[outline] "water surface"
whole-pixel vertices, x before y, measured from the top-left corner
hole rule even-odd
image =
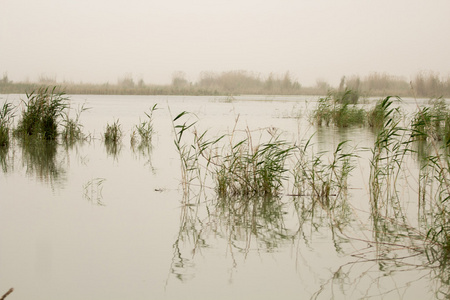
[[[316,128],[308,123],[308,115],[315,106],[316,97],[277,97],[254,96],[236,97],[231,101],[226,97],[145,96],[109,96],[73,95],[70,100],[73,108],[84,103],[90,110],[83,113],[80,120],[90,138],[86,142],[67,147],[62,144],[27,148],[14,141],[7,154],[0,177],[0,294],[14,286],[15,290],[9,297],[17,299],[307,299],[382,299],[434,299],[442,287],[438,270],[422,267],[427,259],[398,246],[398,256],[409,257],[395,262],[376,259],[383,247],[373,247],[374,233],[369,215],[368,177],[370,152],[361,150],[350,179],[349,210],[341,219],[344,234],[335,228],[326,212],[309,207],[308,197],[292,197],[292,184],[286,182],[281,199],[268,206],[235,210],[217,201],[211,181],[203,194],[186,207],[181,184],[180,160],[173,141],[172,117],[183,111],[194,112],[198,131],[208,130],[208,136],[216,136],[236,130],[251,130],[256,141],[265,129],[276,128],[285,140],[300,144],[313,137],[314,151],[332,151],[341,141],[348,140],[348,149],[362,149],[373,146],[374,134],[364,127],[339,130],[332,128]],[[130,136],[134,128],[155,103],[159,109],[154,113],[155,132],[151,147],[140,149],[130,146]],[[121,124],[124,134],[121,145],[113,153],[103,144],[102,135],[107,124],[115,121]],[[411,203],[404,205],[413,207],[416,200],[415,188],[413,184],[402,189]],[[24,95],[1,95],[0,100],[19,101]],[[411,173],[418,168],[411,158]]]

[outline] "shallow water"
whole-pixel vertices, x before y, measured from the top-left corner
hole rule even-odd
[[[315,151],[333,151],[339,142],[349,140],[348,147],[362,149],[373,146],[374,135],[370,130],[362,128],[339,130],[327,127],[318,129],[308,123],[308,114],[315,105],[316,97],[291,97],[255,96],[235,97],[232,102],[226,97],[145,96],[109,96],[73,95],[70,100],[73,108],[84,103],[91,109],[80,115],[84,133],[90,133],[90,140],[68,148],[61,144],[49,150],[50,159],[41,159],[36,149],[26,150],[15,141],[10,148],[0,179],[0,295],[14,287],[11,299],[147,299],[356,299],[364,298],[409,299],[434,299],[442,286],[436,268],[424,268],[426,258],[398,247],[398,257],[414,255],[395,263],[375,259],[382,249],[369,244],[374,235],[369,216],[369,200],[367,184],[369,168],[368,162],[369,152],[361,150],[350,180],[349,198],[351,210],[341,220],[345,229],[342,234],[332,225],[326,213],[319,211],[305,217],[308,197],[290,197],[292,186],[286,183],[281,200],[262,211],[255,208],[238,213],[218,204],[208,184],[204,195],[191,205],[185,206],[181,184],[180,160],[173,142],[172,118],[183,110],[195,113],[198,131],[207,130],[212,137],[236,130],[251,130],[256,141],[260,129],[277,128],[284,139],[300,144],[312,137]],[[158,108],[154,114],[155,131],[151,148],[140,150],[130,146],[130,133],[155,103]],[[117,153],[108,152],[101,138],[107,124],[117,120],[125,133]],[[414,187],[405,185],[403,194],[411,194],[409,206],[414,206]],[[22,95],[0,95],[0,99],[18,102]],[[418,168],[411,162],[411,172]]]

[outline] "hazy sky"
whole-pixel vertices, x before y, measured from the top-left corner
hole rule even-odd
[[[201,71],[247,70],[260,74],[264,78],[271,72],[280,75],[287,71],[303,85],[313,85],[318,77],[336,85],[342,75],[367,75],[372,72],[403,76],[408,80],[419,71],[434,71],[443,76],[450,76],[450,0],[444,0],[255,0],[35,0],[0,0],[0,76],[6,72],[12,81],[37,80],[40,75],[55,77],[59,81],[107,82],[114,83],[121,77],[131,73],[135,81],[141,78],[147,83],[169,83],[174,71],[184,71],[192,81],[196,81]]]

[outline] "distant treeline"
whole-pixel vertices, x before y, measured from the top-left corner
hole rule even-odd
[[[130,74],[120,79],[116,83],[92,84],[86,83],[58,82],[51,78],[41,78],[36,82],[12,82],[6,74],[0,80],[0,93],[4,94],[11,93],[25,93],[35,90],[42,85],[58,85],[64,88],[67,94],[87,94],[152,95],[232,95],[253,94],[276,95],[323,95],[338,91],[347,90],[355,91],[361,96],[379,96],[396,95],[404,97],[411,96],[435,98],[450,96],[450,77],[444,78],[433,72],[423,72],[416,75],[413,80],[409,81],[404,78],[386,74],[372,73],[362,79],[358,76],[342,77],[339,87],[334,87],[322,80],[318,80],[314,86],[303,86],[296,80],[292,78],[289,72],[279,76],[272,74],[264,78],[257,74],[246,71],[229,71],[221,73],[202,72],[197,82],[188,82],[185,72],[177,72],[173,74],[171,84],[161,85],[147,84],[141,79],[136,82]]]

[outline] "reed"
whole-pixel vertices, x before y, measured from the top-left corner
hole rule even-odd
[[[257,145],[252,145],[252,137],[250,131],[246,130],[247,137],[236,143],[231,142],[229,146],[222,149],[222,153],[214,159],[214,173],[216,181],[216,191],[220,197],[238,196],[245,197],[277,197],[282,188],[282,181],[287,178],[286,174],[288,170],[285,165],[287,159],[291,154],[294,147],[281,139],[278,133],[269,131],[270,137],[268,141]]]
[[[9,135],[11,128],[15,112],[15,107],[10,103],[6,101],[5,101],[2,106],[0,110],[0,147],[5,147],[9,146],[10,142],[10,135]]]
[[[190,129],[195,125],[197,121],[192,121],[189,117],[193,116],[188,112],[184,111],[179,113],[176,117],[172,119],[172,125],[175,136],[174,142],[175,146],[180,158],[181,164],[181,174],[183,191],[185,197],[189,196],[191,184],[196,179],[202,179],[197,173],[201,170],[198,164],[198,159],[199,153],[195,151],[194,147],[188,144],[186,144],[184,140]],[[183,121],[183,123],[177,123]],[[169,110],[170,113],[170,107]]]
[[[121,125],[118,119],[111,124],[107,123],[106,129],[104,133],[104,139],[105,143],[109,143],[116,144],[120,142],[122,137],[122,132]]]
[[[450,114],[444,98],[430,99],[430,105],[419,109],[414,115],[411,122],[412,135],[411,135],[414,140],[431,141],[429,140],[443,141],[447,141],[450,136]]]
[[[70,117],[69,112],[65,112],[63,115],[63,119],[61,125],[63,129],[61,133],[61,137],[66,144],[72,144],[77,141],[85,139],[85,136],[82,130],[83,126],[80,122],[80,117],[83,112],[89,110],[84,104],[77,108],[75,119]]]
[[[391,106],[393,105],[392,97],[389,96],[382,99],[378,100],[373,108],[367,112],[367,122],[370,127],[376,129],[381,129],[384,125],[387,119],[393,115],[397,110],[391,110]],[[394,97],[398,100],[400,100],[400,97]]]
[[[51,89],[48,87],[41,87],[38,89],[26,94],[27,98],[27,102],[23,101],[25,108],[22,113],[22,117],[16,129],[16,133],[22,135],[35,136],[47,140],[56,140],[58,133],[58,123],[60,118],[63,117],[63,113],[67,106],[68,97],[66,97],[64,92],[58,90],[56,86]]]
[[[137,125],[136,125],[131,137],[131,143],[134,144],[136,143],[136,135],[139,136],[141,145],[147,145],[151,143],[152,137],[154,133],[153,120],[153,116],[154,112],[158,109],[156,104],[155,104],[151,107],[149,112],[144,112],[147,118],[146,120],[142,121]]]
[[[346,141],[339,143],[332,155],[331,160],[328,157],[325,163],[326,152],[315,153],[312,149],[311,138],[302,147],[298,147],[295,159],[296,162],[292,170],[293,180],[293,196],[310,196],[312,201],[319,204],[328,210],[332,210],[342,206],[347,196],[347,181],[350,174],[354,167],[352,160],[356,155],[351,152],[344,152]]]
[[[358,125],[364,125],[366,121],[366,113],[364,109],[356,107],[355,105],[351,105],[347,102],[343,103],[334,99],[331,95],[324,98],[320,98],[318,102],[317,107],[312,113],[310,117],[311,123],[315,124],[319,126],[326,125],[326,126],[333,125],[339,128],[343,128]]]
[[[185,121],[181,124],[177,123],[191,114],[183,111],[172,120],[176,138],[174,142],[181,159],[181,169],[183,186],[186,193],[189,193],[190,186],[196,179],[199,186],[203,186],[206,177],[212,176],[215,183],[215,189],[219,197],[234,197],[239,196],[247,198],[252,197],[275,197],[279,195],[286,172],[285,162],[294,148],[286,142],[280,139],[280,135],[268,129],[269,136],[268,141],[254,145],[252,142],[253,138],[249,130],[245,131],[245,138],[235,142],[234,138],[237,134],[234,129],[232,133],[211,139],[207,139],[207,131],[199,133],[194,126],[196,121]],[[187,134],[192,137],[192,142],[186,143]],[[219,143],[228,137],[230,143],[222,144]]]
[[[118,119],[111,124],[107,123],[106,129],[103,135],[107,154],[111,155],[111,156],[115,157],[119,154],[121,147],[121,141],[123,133],[122,132],[121,125]]]

